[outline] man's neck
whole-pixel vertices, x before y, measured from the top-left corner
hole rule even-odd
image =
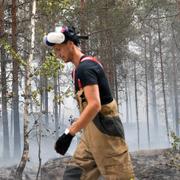
[[[84,55],[80,50],[81,49],[76,49],[73,57],[73,61],[72,62],[75,66],[76,68],[78,66],[80,62],[80,58]]]

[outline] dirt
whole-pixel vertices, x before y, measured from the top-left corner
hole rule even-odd
[[[173,151],[170,149],[159,149],[157,150],[151,150],[139,151],[131,153],[134,169],[136,177],[137,180],[180,180],[180,151]],[[42,166],[41,173],[41,180],[61,180],[64,170],[65,167],[70,158],[70,156],[66,156],[68,157],[63,157],[58,159],[54,159],[47,162]],[[0,171],[0,180],[14,180],[12,175],[15,170],[15,166],[7,168],[1,168]],[[37,169],[36,171],[32,169],[29,169],[24,172],[24,175],[23,179],[26,180],[34,180],[36,179],[36,175]]]
[[[180,152],[178,151],[172,151],[171,149],[168,149],[164,150],[159,150],[145,151],[141,151],[133,153],[132,152],[132,157],[134,169],[136,176],[138,179],[143,180],[147,179],[148,180],[180,180]]]

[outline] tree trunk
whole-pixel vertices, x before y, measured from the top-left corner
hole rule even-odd
[[[5,51],[2,45],[1,47],[1,55],[0,53],[1,59],[1,78],[2,96],[2,111],[3,129],[3,157],[6,161],[8,159],[10,155],[9,138],[9,129],[8,120],[7,103],[7,96],[6,98],[7,90],[6,73],[6,66]],[[4,32],[4,2],[1,2],[0,7],[0,34],[1,36]]]
[[[140,134],[139,119],[138,104],[137,87],[137,74],[136,70],[137,72],[136,67],[137,69],[136,64],[136,60],[134,60],[134,76],[135,90],[135,101],[136,115],[137,130],[138,145],[138,150],[140,147]]]
[[[156,139],[158,140],[159,138],[158,139],[159,133],[159,126],[157,112],[158,114],[157,108],[157,104],[156,91],[155,82],[155,78],[154,73],[155,75],[154,64],[153,60],[152,47],[152,37],[150,33],[149,34],[149,49],[150,61],[150,65],[149,70],[150,68],[150,74],[151,88],[152,104],[153,121],[154,123],[154,131]]]
[[[117,61],[115,57],[115,45],[113,45],[112,49],[113,55],[111,55],[115,58],[112,59],[112,62],[114,65],[113,64],[114,68],[114,72],[113,70],[114,74],[113,77],[114,75],[114,93],[118,108],[118,112],[119,110],[119,105],[120,107],[119,98],[119,94],[118,90],[119,92],[118,83],[118,67],[117,69],[118,66]]]
[[[12,88],[13,96],[12,101],[13,107],[12,105],[13,111],[12,109],[13,114],[14,126],[14,158],[18,158],[20,157],[21,149],[21,143],[20,130],[19,113],[19,98],[18,81],[19,63],[16,61],[18,60],[13,60],[13,81]],[[16,0],[12,0],[12,46],[15,52],[17,51],[17,31],[17,25],[16,10],[17,12],[16,3],[17,3]]]
[[[168,143],[169,141],[169,125],[168,121],[167,106],[166,97],[165,84],[164,69],[163,62],[162,51],[162,47],[161,32],[160,26],[159,15],[159,9],[157,6],[157,14],[158,20],[157,18],[158,23],[157,21],[158,27],[158,33],[159,49],[160,62],[161,66],[161,72],[162,86],[163,96],[164,106],[165,120],[167,135]]]
[[[174,106],[175,110],[174,108],[175,114],[174,112],[175,118],[174,116],[175,131],[177,136],[179,136],[179,117],[180,119],[179,114],[179,109],[178,94],[177,78],[177,66],[175,54],[174,49],[174,48],[173,46],[171,51],[172,55],[172,60],[173,66],[173,70],[172,77],[173,75],[173,79],[172,83],[173,82],[174,98]]]
[[[115,97],[115,72],[114,74],[115,69],[115,65],[113,53],[112,48],[112,39],[108,37],[111,37],[112,33],[110,30],[107,30],[106,35],[106,40],[108,49],[106,49],[107,57],[107,62],[106,62],[108,65],[109,75],[108,73],[109,79],[109,81],[113,97]]]
[[[54,77],[54,107],[55,121],[55,130],[56,138],[60,137],[59,136],[59,131],[58,133],[59,125],[58,110],[58,106],[57,99],[58,95],[57,88],[58,90],[57,85],[57,77]]]
[[[125,76],[125,89],[126,103],[126,121],[129,125],[129,104],[128,91],[128,81],[127,83],[128,79],[127,74]]]
[[[169,106],[171,110],[171,113],[170,118],[172,121],[172,128],[174,129],[171,129],[175,131],[176,127],[175,129],[175,100],[174,96],[175,98],[174,89],[174,76],[173,78],[174,74],[173,63],[173,58],[175,58],[175,54],[173,55],[172,56],[171,61],[169,61],[167,62],[168,70],[167,75],[168,91],[169,102]],[[174,53],[175,52],[170,52],[170,54]],[[173,48],[172,51],[174,51]],[[171,45],[172,47],[172,44]]]
[[[62,117],[62,113],[61,104],[61,100],[59,103],[59,119],[62,125],[64,126],[64,119]],[[60,80],[61,72],[61,68],[60,71],[58,73],[58,92],[60,98],[61,96],[61,85]]]
[[[145,48],[144,46],[145,52],[145,81],[146,87],[145,85],[146,97],[146,113],[147,127],[147,134],[148,146],[150,149],[150,134],[149,119],[149,102],[148,95],[149,97],[148,93],[149,95],[148,91],[149,87],[148,89],[148,73],[147,58],[147,48],[146,35],[145,37],[145,41],[144,39],[145,43]]]
[[[48,85],[48,80],[46,76],[45,81],[45,96],[44,94],[45,98],[45,120],[47,127],[49,124],[48,111],[49,111],[48,108],[48,89],[47,91]]]
[[[128,109],[129,115],[129,123],[131,120],[131,123],[133,118],[131,117],[135,117],[134,116],[132,112],[132,98],[131,93],[130,89],[131,91],[130,84],[134,83],[130,81],[129,76],[126,81],[127,81],[127,91],[128,101],[128,105],[129,111]],[[129,68],[129,63],[127,59],[127,68]]]
[[[80,14],[81,12],[80,17],[80,29],[81,35],[85,35],[85,26],[86,28],[85,13],[84,9],[85,7],[85,0],[81,0],[80,5],[80,10],[81,8]],[[81,46],[82,52],[86,53],[87,49],[86,48],[86,44],[84,40],[81,40]]]
[[[37,130],[36,128],[36,135],[38,146],[38,158],[39,162],[38,169],[36,177],[36,180],[38,180],[40,175],[41,175],[41,169],[42,163],[41,152],[41,148],[42,134],[42,121],[44,118],[44,114],[41,114],[41,117],[39,119],[39,124],[38,122],[39,126],[36,126]]]
[[[29,152],[29,135],[28,131],[29,117],[29,107],[31,99],[31,66],[33,58],[34,53],[35,39],[35,23],[36,5],[36,0],[33,0],[32,4],[32,8],[31,25],[31,48],[30,52],[29,57],[27,60],[27,63],[25,71],[26,72],[25,77],[25,92],[24,99],[25,97],[24,104],[24,118],[24,145],[23,152],[20,163],[16,171],[16,179],[21,180],[22,178],[22,174],[26,165],[26,163],[29,157],[28,158]]]
[[[180,0],[176,0],[177,1],[177,5],[178,13],[180,10]],[[180,13],[179,12],[177,18],[179,19],[180,22]]]
[[[111,8],[111,5],[106,2],[102,2],[102,6],[104,6],[104,8],[99,11],[97,17],[98,15],[99,21],[99,28],[102,32],[100,34],[100,48],[99,46],[100,52],[99,56],[100,55],[102,59],[104,64],[104,68],[106,72],[107,76],[109,82],[113,97],[115,97],[115,76],[114,72],[115,68],[113,49],[112,34],[113,34],[111,29],[109,29],[110,19],[108,10]]]
[[[49,101],[48,100],[48,77],[47,79],[46,75],[41,74],[40,77],[40,90],[41,88],[40,95],[40,100],[41,100],[40,104],[41,108],[41,113],[42,111],[43,116],[42,120],[44,121],[45,119],[45,123],[47,127],[49,126],[49,122],[48,111],[49,111],[48,106]],[[45,63],[46,50],[44,49],[42,49],[41,62],[42,64]],[[46,31],[46,28],[43,28],[43,31]]]
[[[43,116],[45,120],[46,125],[47,127],[49,123],[48,118],[48,98],[47,83],[47,77],[44,77],[43,74],[40,78],[40,82],[41,86],[40,84],[41,88],[40,86],[41,92],[41,112],[46,116]]]

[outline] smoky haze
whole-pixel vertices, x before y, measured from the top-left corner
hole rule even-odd
[[[54,151],[54,144],[56,140],[54,129],[54,119],[53,114],[49,114],[49,126],[47,127],[44,119],[43,118],[43,114],[36,123],[34,116],[29,118],[31,118],[29,128],[30,131],[29,138],[30,147],[29,160],[26,167],[37,167],[39,162],[38,157],[39,145],[37,139],[39,136],[39,124],[41,118],[41,144],[40,149],[41,147],[41,153],[40,155],[42,159],[42,165],[46,162],[51,159],[57,158],[61,157]],[[135,119],[131,119],[127,124],[126,120],[126,116],[122,116],[121,118],[124,126],[125,132],[126,141],[129,147],[129,151],[131,152],[144,149],[153,149],[166,148],[170,146],[167,139],[165,123],[159,123],[159,129],[158,133],[155,131],[153,123],[149,123],[150,133],[150,144],[148,143],[147,126],[146,122],[142,120],[144,119],[143,112],[140,118],[140,126],[139,124],[140,130],[139,135],[140,145],[138,149],[137,125]],[[19,163],[20,157],[17,159],[13,159],[13,136],[11,136],[10,141],[11,155],[9,159],[5,159],[2,157],[3,153],[3,149],[2,145],[3,143],[2,130],[2,126],[0,126],[0,157],[1,161],[0,162],[0,166],[9,166],[14,165]],[[64,113],[61,118],[61,122],[58,129],[58,133],[59,135],[63,133],[66,127],[68,127],[70,123],[69,120],[70,116],[77,117],[79,114],[75,111],[71,112],[68,108],[68,113]],[[78,143],[80,136],[79,132],[73,140],[71,145],[66,155],[72,155],[75,150]],[[67,106],[64,106],[64,112],[67,112],[66,109],[71,104],[73,107],[74,105],[71,99],[67,99],[66,102]],[[125,110],[122,105],[122,113],[124,109]],[[20,139],[23,140],[23,135]],[[21,125],[21,131],[22,127]],[[22,130],[21,134],[22,135]]]

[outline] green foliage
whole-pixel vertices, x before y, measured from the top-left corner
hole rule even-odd
[[[98,0],[100,1],[94,0],[96,1],[88,1],[85,3],[85,7],[83,19],[86,26],[82,28],[88,28],[84,31],[89,31],[90,35],[90,47],[96,52],[93,52],[96,56],[98,51],[98,55],[102,61],[105,61],[109,63],[110,59],[116,59],[120,60],[122,55],[124,59],[124,53],[127,49],[126,45],[127,45],[129,38],[132,33],[131,32],[135,29],[132,24],[133,20],[133,14],[135,6],[135,2],[131,0],[123,1],[125,0],[113,1],[115,0],[108,1]],[[77,14],[77,15],[81,16],[81,13]],[[80,20],[83,17],[79,17]],[[117,63],[121,63],[120,61]],[[111,52],[114,51],[114,53]]]
[[[53,14],[57,14],[58,12],[62,13],[60,12],[64,9],[69,9],[70,7],[70,0],[49,0],[43,1],[45,0],[39,0],[38,2],[38,6],[43,13],[49,16],[51,16]]]
[[[143,17],[148,17],[146,16],[153,14],[150,12],[152,12],[156,9],[158,8],[167,11],[171,9],[172,11],[172,6],[176,5],[175,4],[175,0],[174,2],[170,0],[150,0],[152,1],[147,0],[144,0],[140,1],[139,7],[138,14]]]
[[[32,94],[31,93],[33,101],[35,102],[37,106],[40,106],[40,101],[38,100],[38,96],[40,93],[40,91],[39,90],[35,90],[31,92]]]
[[[58,103],[58,104],[63,103],[63,99],[66,97],[69,97],[74,95],[74,93],[70,87],[66,90],[66,91],[62,93],[61,91],[61,94],[54,97],[54,101]]]
[[[144,7],[142,6],[146,7],[144,8],[156,7],[159,5],[161,6],[166,5],[170,3],[168,0],[150,0],[152,1],[146,0],[142,0],[140,4],[140,6]]]
[[[180,137],[176,136],[175,132],[171,131],[171,135],[170,133],[171,139],[171,145],[174,151],[175,150],[180,150]]]
[[[3,47],[5,49],[6,53],[12,56],[13,60],[17,61],[19,63],[24,66],[28,65],[27,64],[24,59],[23,59],[19,53],[15,52],[11,45],[7,42],[5,38],[0,38],[0,43]]]
[[[47,56],[46,55],[44,63],[42,64],[40,68],[35,74],[35,75],[39,75],[38,74],[45,77],[57,77],[58,75],[58,71],[61,67],[62,70],[64,68],[64,64],[62,62],[58,61],[56,57],[52,54]]]

